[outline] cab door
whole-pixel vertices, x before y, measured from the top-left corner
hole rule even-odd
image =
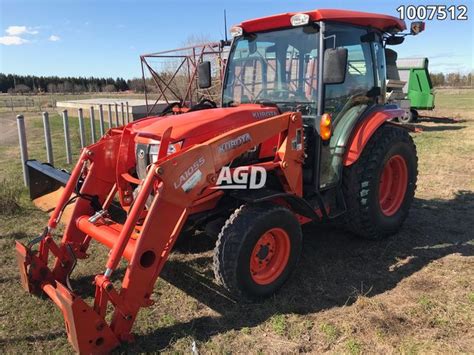
[[[362,113],[375,104],[375,97],[370,91],[377,86],[375,79],[373,54],[370,42],[363,42],[363,36],[368,34],[368,29],[346,25],[326,23],[326,27],[324,44],[325,48],[345,47],[348,51],[348,61],[344,82],[340,84],[324,84],[324,112],[332,115],[332,135],[329,141],[321,141],[320,160],[319,189],[323,190],[337,185],[341,178],[343,156],[345,152],[345,145],[353,128]]]

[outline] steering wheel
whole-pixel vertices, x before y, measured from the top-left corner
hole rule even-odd
[[[200,100],[199,105],[211,106],[209,107],[211,108],[217,108],[217,104],[213,101],[209,99],[205,98],[204,98]]]
[[[217,104],[213,101],[209,99],[205,98],[202,98],[196,105],[192,106],[188,112],[195,111],[197,111],[207,109],[217,108]]]
[[[168,114],[173,113],[173,108],[175,107],[182,108],[182,106],[181,102],[175,102],[168,104],[159,115],[160,116],[164,116]]]
[[[295,96],[299,94],[298,93],[296,90],[285,89],[275,88],[262,88],[259,92],[255,97],[253,101],[256,102],[260,96],[264,91],[270,91],[278,93],[278,92],[283,93],[294,94]]]

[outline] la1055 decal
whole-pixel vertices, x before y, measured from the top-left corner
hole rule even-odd
[[[400,19],[405,20],[441,20],[468,20],[468,7],[465,5],[417,5],[419,6],[411,5],[401,5],[396,9],[399,14]]]

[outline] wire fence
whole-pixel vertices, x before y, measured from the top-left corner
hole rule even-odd
[[[68,110],[62,110],[61,115],[62,125],[59,126],[56,121],[53,126],[50,121],[50,114],[46,111],[42,113],[42,125],[44,136],[44,144],[47,163],[54,165],[58,162],[55,158],[54,151],[54,144],[59,144],[60,141],[52,139],[52,134],[58,135],[58,130],[64,137],[61,150],[64,154],[60,156],[65,159],[60,163],[72,164],[74,156],[80,153],[74,151],[75,144],[73,144],[71,137],[79,137],[79,150],[85,147],[89,141],[92,144],[99,140],[111,128],[123,126],[133,121],[133,117],[130,113],[130,107],[127,101],[122,103],[108,104],[104,114],[104,108],[102,104],[90,106],[88,111],[89,121],[87,125],[84,116],[84,111],[81,107],[77,109],[77,124],[72,124]],[[28,149],[27,133],[25,123],[25,114],[20,114],[16,116],[18,130],[20,153],[20,157],[22,165],[24,182],[25,186],[29,184],[26,166],[26,161],[32,157]],[[71,132],[71,127],[78,130],[75,132]],[[54,133],[51,126],[55,127]]]

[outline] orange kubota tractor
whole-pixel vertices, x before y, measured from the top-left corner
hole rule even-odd
[[[171,109],[160,116],[148,117],[109,131],[100,141],[85,148],[65,184],[64,191],[43,233],[26,246],[20,243],[16,246],[22,284],[29,293],[46,293],[62,311],[69,340],[77,351],[83,353],[107,352],[122,342],[132,341],[132,327],[140,307],[151,306],[153,287],[178,237],[190,230],[220,227],[213,260],[216,279],[235,298],[262,298],[277,292],[296,267],[302,248],[302,223],[336,220],[361,237],[376,239],[397,233],[406,218],[414,196],[417,177],[416,149],[408,131],[391,121],[405,112],[385,102],[386,77],[385,44],[400,42],[406,25],[400,19],[384,15],[340,10],[316,10],[301,13],[287,13],[243,22],[231,30],[233,37],[222,89],[222,108],[208,101],[192,107],[185,113],[175,115]],[[103,273],[95,276],[95,300],[90,306],[67,285],[77,259],[85,259],[91,239],[111,248]],[[74,202],[74,209],[61,240],[56,240],[55,231],[65,208]],[[208,63],[199,66],[200,87],[210,86],[211,76]],[[110,213],[110,205],[117,200],[127,217],[120,221]],[[118,284],[114,274],[121,259],[128,261],[123,280]],[[112,318],[106,317],[110,304],[113,308]]]

